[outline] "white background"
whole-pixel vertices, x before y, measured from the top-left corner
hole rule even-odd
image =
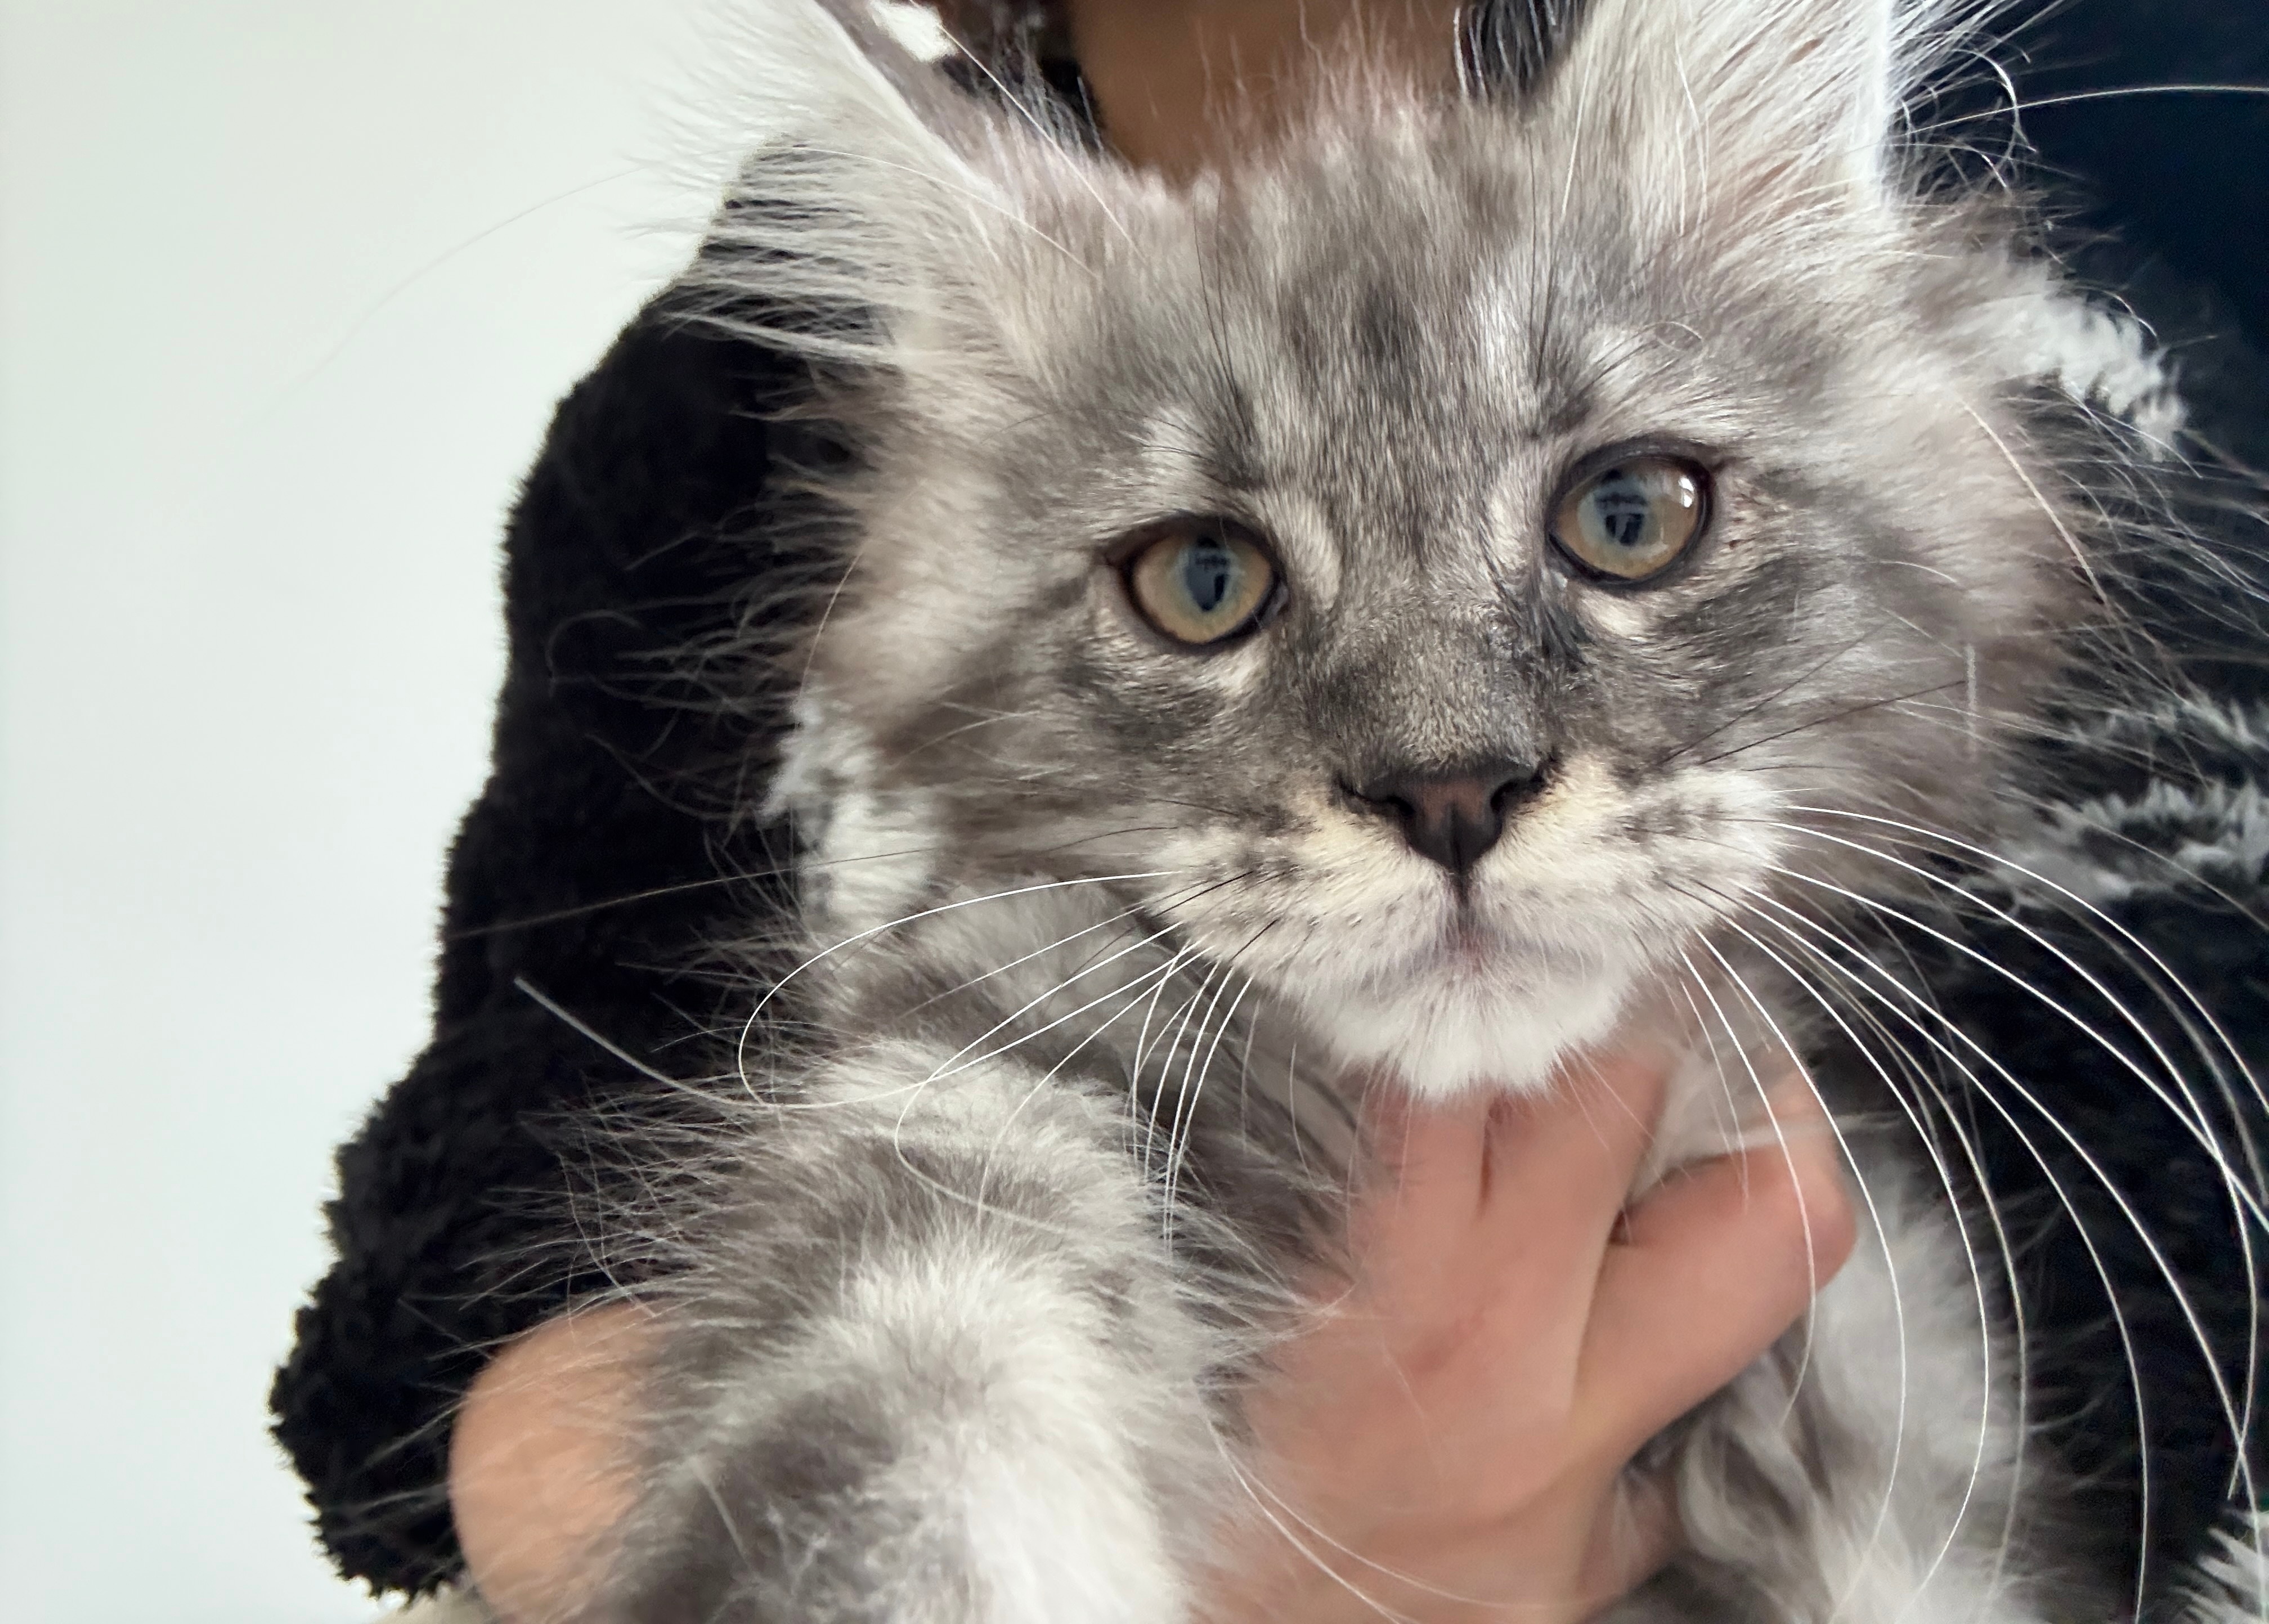
[[[494,576],[499,523],[554,402],[684,251],[700,198],[653,161],[682,151],[669,120],[701,82],[715,15],[691,0],[0,0],[0,1611],[16,1624],[324,1624],[369,1618],[372,1602],[330,1577],[306,1532],[297,1484],[265,1437],[264,1391],[299,1297],[325,1261],[316,1209],[329,1188],[329,1152],[421,1044],[443,846],[480,779],[501,649]]]

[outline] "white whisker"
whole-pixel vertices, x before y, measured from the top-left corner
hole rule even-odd
[[[1837,1004],[1809,978],[1735,919],[1727,925],[1763,954],[1820,1008],[1874,1073],[1914,1130],[1939,1179],[1960,1235],[1977,1317],[1982,1397],[1976,1447],[1961,1502],[1921,1583],[1925,1586],[1947,1560],[1984,1474],[1990,1440],[1995,1364],[1992,1341],[1993,1308],[1954,1173],[1917,1108],[1898,1086],[1873,1048],[1859,1038]],[[2018,1288],[2014,1251],[1997,1206],[1992,1201],[1984,1164],[1956,1119],[1948,1112],[1947,1125],[1962,1150],[1976,1187],[1989,1193],[1985,1203],[2007,1288],[2015,1347],[2015,1427],[2007,1498],[1991,1589],[1996,1588],[2011,1546],[2022,1489],[2029,1380],[2026,1318]],[[1809,957],[1817,957],[1786,926],[1745,902],[1742,912],[1776,931]]]

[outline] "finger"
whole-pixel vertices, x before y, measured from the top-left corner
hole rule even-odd
[[[1381,1170],[1353,1215],[1356,1255],[1371,1260],[1373,1269],[1403,1279],[1414,1266],[1433,1273],[1462,1245],[1474,1222],[1482,1186],[1490,1104],[1485,1095],[1445,1104],[1414,1101],[1398,1083],[1379,1084],[1366,1101],[1367,1136]]]
[[[1612,1226],[1622,1211],[1661,1110],[1673,1059],[1655,1050],[1637,1050],[1578,1058],[1565,1065],[1549,1093],[1537,1098],[1504,1098],[1492,1116],[1483,1178],[1489,1226],[1500,1236],[1532,1246],[1550,1236],[1587,1279]]]
[[[1728,1381],[1786,1330],[1850,1254],[1857,1231],[1837,1140],[1805,1087],[1802,1104],[1784,1090],[1775,1094],[1778,1142],[1677,1172],[1630,1214],[1623,1242],[1608,1249],[1585,1337],[1578,1406],[1603,1448],[1621,1458]]]
[[[1674,1494],[1659,1478],[1628,1470],[1618,1474],[1596,1519],[1578,1570],[1577,1594],[1601,1609],[1630,1594],[1661,1569],[1677,1553],[1681,1539]]]
[[[1671,1061],[1659,1052],[1633,1052],[1584,1059],[1565,1068],[1548,1094],[1532,1097],[1500,1096],[1488,1119],[1479,1209],[1461,1261],[1415,1278],[1425,1284],[1403,1294],[1415,1316],[1471,1324],[1477,1345],[1500,1362],[1516,1356],[1529,1381],[1563,1393],[1572,1389],[1610,1233],[1623,1207],[1661,1104]]]
[[[592,1564],[631,1502],[632,1415],[638,1368],[653,1349],[654,1323],[641,1308],[620,1304],[552,1321],[507,1347],[482,1371],[457,1415],[451,1440],[448,1480],[452,1512],[473,1584],[504,1624],[533,1624],[556,1616],[592,1577]]]

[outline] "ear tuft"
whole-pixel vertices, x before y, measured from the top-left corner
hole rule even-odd
[[[1511,101],[1524,99],[1535,92],[1577,32],[1586,0],[1474,0],[1461,11],[1460,32],[1460,84],[1468,95]]]
[[[1024,58],[986,61],[956,51],[926,61],[921,33],[867,0],[756,0],[758,41],[738,89],[758,115],[740,130],[735,150],[748,151],[695,261],[673,288],[679,307],[696,319],[773,346],[862,367],[901,368],[915,351],[949,348],[972,336],[961,330],[1018,258],[1044,247],[1062,261],[1076,256],[1033,222],[1046,199],[1096,188],[1092,130],[1056,96],[1030,52],[1035,37],[997,31],[972,44],[1026,49]]]
[[[1875,210],[1900,202],[1895,142],[1902,104],[1937,56],[1962,34],[1953,20],[1962,0],[1763,0],[1736,5],[1721,0],[1591,0],[1578,37],[1551,85],[1552,96],[1590,137],[1607,138],[1602,123],[1657,173],[1697,179],[1707,207],[1787,216],[1827,205]]]
[[[987,233],[1015,207],[989,165],[972,160],[1003,144],[1002,118],[957,87],[942,65],[908,48],[923,42],[903,18],[882,18],[867,0],[765,0],[755,8],[758,38],[740,88],[757,116],[739,141],[751,154],[737,172],[697,258],[673,290],[680,307],[698,321],[816,358],[861,365],[889,365],[904,336],[944,308],[958,268],[982,262]]]

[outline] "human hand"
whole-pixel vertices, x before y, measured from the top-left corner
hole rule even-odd
[[[643,1369],[659,1347],[662,1325],[654,1311],[637,1303],[619,1303],[570,1314],[546,1323],[503,1347],[475,1380],[456,1415],[450,1448],[447,1490],[469,1581],[500,1624],[546,1624],[570,1616],[602,1576],[614,1530],[632,1507],[636,1464],[636,1405]]]
[[[1631,1588],[1670,1553],[1675,1537],[1673,1510],[1622,1471],[1643,1443],[1769,1347],[1849,1252],[1853,1225],[1826,1127],[1800,1084],[1774,1096],[1785,1144],[1681,1171],[1626,1215],[1622,1209],[1659,1104],[1664,1067],[1626,1055],[1586,1069],[1547,1099],[1375,1111],[1372,1134],[1388,1163],[1352,1216],[1356,1282],[1280,1352],[1277,1374],[1247,1404],[1258,1448],[1247,1469],[1258,1509],[1229,1539],[1203,1610],[1210,1624],[1353,1620],[1581,1620]],[[457,1420],[451,1458],[451,1499],[471,1579],[504,1624],[545,1624],[589,1589],[612,1528],[628,1507],[637,1373],[660,1332],[651,1310],[624,1304],[551,1322],[505,1349],[476,1382]]]
[[[1645,1579],[1675,1548],[1675,1511],[1658,1487],[1634,1480],[1625,1468],[1644,1442],[1730,1379],[1781,1335],[1849,1254],[1855,1231],[1831,1134],[1808,1086],[1793,1076],[1770,1096],[1779,1133],[1772,1146],[1679,1170],[1626,1214],[1625,1202],[1660,1106],[1667,1064],[1630,1054],[1576,1068],[1549,1096],[1422,1109],[1397,1100],[1375,1115],[1372,1135],[1385,1165],[1354,1214],[1354,1285],[1285,1349],[1247,1407],[1258,1445],[1249,1475],[1253,1510],[1231,1546],[1208,1617],[1216,1624],[1295,1618],[1312,1623],[1511,1619],[1553,1624],[1588,1618]]]

